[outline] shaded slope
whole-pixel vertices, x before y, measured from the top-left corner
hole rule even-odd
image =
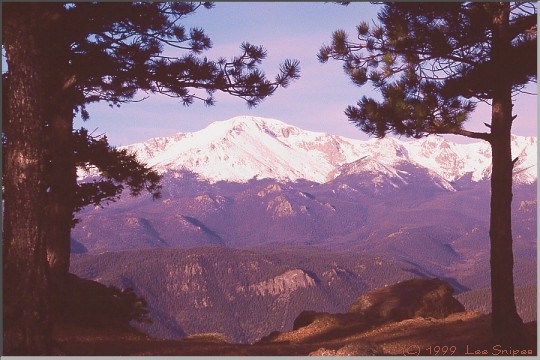
[[[212,247],[193,249],[158,249],[75,256],[72,262],[71,271],[82,277],[123,288],[128,287],[146,299],[154,323],[141,327],[155,337],[177,338],[184,335],[210,332],[223,334],[228,340],[236,342],[252,342],[272,331],[290,328],[297,315],[304,310],[328,311],[337,312],[346,310],[359,294],[369,289],[417,276],[404,268],[411,268],[402,262],[374,257],[339,253],[322,253],[308,249],[266,250],[251,251]]]

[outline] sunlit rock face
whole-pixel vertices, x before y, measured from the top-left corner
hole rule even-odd
[[[288,295],[300,288],[306,288],[316,286],[315,280],[305,272],[299,269],[294,270],[290,270],[271,279],[249,286],[249,289],[260,295],[270,295],[274,296],[279,295]]]
[[[371,318],[393,321],[400,321],[406,319],[418,317],[430,318],[443,318],[453,313],[465,311],[465,309],[459,301],[452,297],[454,291],[451,285],[439,279],[412,279],[390,286],[370,292],[361,296],[350,308],[349,313],[358,313],[364,316]]]

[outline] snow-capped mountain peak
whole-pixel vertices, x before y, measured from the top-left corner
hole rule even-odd
[[[372,171],[379,166],[388,173],[399,174],[397,168],[405,163],[424,168],[437,177],[444,188],[449,188],[449,184],[466,176],[476,182],[488,178],[491,173],[491,151],[488,143],[457,144],[439,136],[430,136],[420,140],[404,141],[395,138],[373,139],[362,141],[324,133],[304,130],[275,119],[246,116],[239,116],[228,120],[215,122],[200,131],[189,133],[179,133],[171,137],[157,138],[125,147],[137,154],[140,160],[162,173],[173,171],[190,171],[212,182],[222,181],[245,182],[254,178],[271,178],[284,181],[304,179],[320,183],[328,181],[339,175],[341,166],[363,159],[361,167],[355,166],[346,169],[362,169]],[[512,143],[513,153],[520,158],[516,164],[515,181],[530,183],[536,181],[537,173],[536,137],[515,137]],[[373,166],[369,165],[370,160],[374,161]]]
[[[216,122],[197,132],[174,135],[174,140],[152,139],[144,143],[131,145],[126,148],[136,152],[140,159],[160,172],[184,170],[192,171],[213,182],[222,180],[244,182],[254,178],[273,178],[281,180],[293,180],[304,179],[325,183],[330,172],[337,166],[355,160],[361,155],[358,141],[316,132],[307,131],[287,124],[278,120],[244,116],[240,116],[224,121]],[[159,148],[153,145],[158,144]]]

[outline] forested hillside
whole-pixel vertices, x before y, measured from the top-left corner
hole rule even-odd
[[[79,276],[122,288],[131,288],[147,301],[152,324],[143,324],[143,329],[153,336],[165,338],[179,338],[186,335],[201,333],[221,333],[231,342],[252,342],[275,330],[289,330],[298,314],[305,310],[328,312],[345,312],[360,294],[368,290],[392,284],[419,275],[430,276],[417,267],[402,261],[368,255],[361,255],[339,252],[320,252],[309,248],[257,251],[240,250],[218,247],[207,247],[194,249],[157,249],[74,256],[71,271]]]
[[[144,331],[157,338],[176,338],[201,333],[221,333],[229,342],[252,342],[274,331],[287,331],[291,329],[295,318],[304,310],[338,313],[346,311],[359,295],[369,290],[394,284],[402,280],[416,277],[433,278],[434,274],[411,262],[390,257],[334,251],[321,252],[309,247],[259,248],[255,250],[241,250],[215,246],[191,249],[157,249],[74,256],[71,271],[79,276],[122,288],[130,288],[147,301],[149,314],[154,323],[137,325]],[[471,309],[486,310],[486,298],[483,291],[470,291],[455,279],[447,278],[457,293],[466,292],[458,296]],[[530,295],[536,285],[531,285],[524,291],[518,291],[518,303],[528,320],[536,319],[536,315]]]

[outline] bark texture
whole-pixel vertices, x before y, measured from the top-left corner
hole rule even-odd
[[[73,136],[73,125],[74,91],[75,77],[70,70],[70,45],[64,34],[63,17],[62,4],[56,4],[57,8],[53,8],[55,21],[50,27],[50,36],[56,40],[49,43],[47,61],[47,89],[48,102],[47,121],[49,125],[47,131],[47,137],[51,139],[49,149],[50,163],[48,167],[50,191],[47,199],[49,207],[47,225],[47,257],[51,273],[51,279],[61,285],[69,271],[70,257],[70,236],[73,223],[74,201],[76,186],[76,168],[74,157],[72,140]]]
[[[71,144],[72,133],[71,118],[60,115],[53,116],[49,130],[51,137],[55,140],[50,153],[51,158],[49,182],[51,190],[48,194],[48,202],[49,210],[47,214],[47,258],[53,281],[61,281],[69,273],[70,257],[70,238],[73,215],[73,200],[76,178],[76,170],[73,160],[73,152]]]
[[[497,6],[498,11],[493,18],[493,28],[492,61],[498,77],[497,84],[493,91],[491,134],[492,164],[490,216],[490,249],[492,300],[492,328],[495,342],[512,346],[528,347],[535,343],[525,327],[517,312],[514,293],[513,272],[512,226],[511,219],[513,161],[511,151],[511,131],[513,118],[512,111],[512,80],[506,67],[512,62],[508,58],[511,54],[511,40],[508,32],[510,7],[510,3],[502,3]]]
[[[42,66],[44,59],[44,41],[40,37],[44,32],[44,17],[40,7],[35,4],[22,4],[10,3],[3,6],[4,13],[3,35],[10,75],[9,100],[9,121],[7,125],[6,172],[4,176],[4,197],[5,201],[3,255],[3,343],[5,355],[48,355],[50,350],[50,331],[48,289],[48,270],[46,258],[46,246],[43,228],[46,209],[46,189],[45,174],[46,164],[45,147],[44,85]]]

